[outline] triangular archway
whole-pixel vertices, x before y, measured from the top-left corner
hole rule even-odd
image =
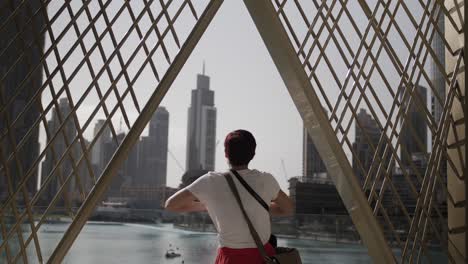
[[[342,1],[302,3],[295,1],[244,0],[246,6],[314,142],[330,174],[371,256],[376,262],[391,263],[398,259],[392,251],[390,241],[402,249],[401,261],[418,260],[427,254],[426,245],[435,237],[445,233],[433,223],[443,214],[433,196],[439,195],[438,188],[446,190],[442,166],[444,162],[454,176],[460,175],[462,139],[456,134],[464,120],[459,111],[465,97],[458,83],[464,81],[461,46],[455,41],[447,41],[445,31],[453,35],[465,33],[459,4],[448,6],[441,2],[422,4],[414,14],[404,1],[393,4]],[[114,8],[110,1],[98,0],[91,9],[89,2],[55,5],[37,0],[3,7],[7,16],[1,18],[0,30],[10,30],[6,43],[2,44],[0,56],[7,57],[0,85],[2,93],[0,140],[2,148],[0,181],[8,195],[1,205],[0,216],[10,214],[14,225],[1,224],[0,252],[4,248],[9,262],[26,257],[25,249],[33,240],[39,261],[43,261],[37,231],[44,218],[35,223],[32,209],[42,201],[45,205],[44,216],[61,200],[71,210],[73,197],[64,195],[72,185],[79,189],[77,194],[83,202],[48,262],[54,263],[62,260],[119,168],[223,2],[219,0],[206,1],[202,3],[162,1],[156,6],[152,0],[133,5],[128,2]],[[116,146],[110,152],[112,157],[103,171],[95,176],[88,154],[106,126],[111,130]],[[145,70],[153,74],[157,85],[145,99],[139,99],[133,87]],[[23,160],[28,154],[25,146],[37,139],[38,129],[46,131],[47,143],[39,153]],[[82,133],[96,117],[97,111],[103,115],[104,124],[95,134],[92,142],[86,142]],[[359,144],[350,143],[350,126],[355,123],[365,147],[373,149],[361,160]],[[83,125],[79,120],[80,106],[87,99],[98,105]],[[384,203],[390,196],[407,224],[399,225]],[[357,114],[359,107],[369,110],[375,133],[370,132]],[[117,134],[115,115],[119,110],[129,131],[127,135]],[[60,54],[58,47],[66,34],[73,34],[71,46],[66,54]],[[70,89],[80,77],[91,80],[81,92],[72,93]],[[44,160],[41,185],[37,194],[33,189],[40,164]],[[140,113],[134,121],[126,115],[126,100]],[[438,78],[430,79],[425,68],[427,57],[431,60]],[[457,248],[449,238],[449,259],[459,259]],[[448,189],[447,202],[455,208],[463,207]],[[24,238],[20,226],[26,217],[32,234]],[[130,28],[126,33],[120,30],[122,16],[130,17]],[[184,29],[177,28],[178,19],[184,16],[193,18]],[[9,244],[16,237],[21,249],[17,252],[10,253]],[[416,197],[410,209],[404,201],[405,192]],[[334,83],[337,93],[327,93],[324,81]],[[41,95],[46,89],[50,90],[49,104],[41,103]],[[433,113],[427,103],[427,90],[433,93]],[[102,42],[112,43],[114,49],[110,52],[103,49]],[[440,39],[438,48],[430,45],[435,34]],[[80,179],[79,170],[87,171],[90,180]],[[451,141],[448,146],[456,151],[447,156],[446,143],[448,137]],[[125,42],[134,33],[140,40],[135,43]],[[103,60],[94,65],[90,61],[94,55]],[[145,62],[141,65],[133,62],[138,55]],[[83,181],[89,182],[89,192],[82,189]],[[397,167],[401,170],[399,183],[394,171]],[[407,25],[411,32],[407,34],[399,23]],[[440,27],[439,17],[445,18],[445,26]],[[46,116],[52,116],[56,122],[46,122]],[[63,69],[67,66],[75,70],[70,74]],[[75,131],[70,139],[67,134],[70,129]],[[12,74],[20,75],[19,81],[12,78]],[[166,62],[165,67],[153,60]],[[300,32],[296,31],[298,24],[302,24]],[[466,231],[453,228],[454,233]],[[46,78],[42,83],[41,70]],[[360,16],[364,23],[352,16]],[[445,50],[448,58],[441,57]],[[51,193],[42,199],[45,192]],[[25,125],[24,120],[33,121]]]

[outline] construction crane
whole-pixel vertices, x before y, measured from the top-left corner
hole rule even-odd
[[[169,148],[168,147],[168,152],[173,160],[175,161],[177,165],[181,170],[183,172],[185,172],[185,170],[178,160],[177,160],[175,156]]]
[[[181,164],[173,153],[168,146],[168,152],[171,157],[175,162],[178,167],[179,167],[182,172],[185,172],[185,170]],[[217,140],[215,145],[215,149],[216,148],[220,141],[218,140]]]

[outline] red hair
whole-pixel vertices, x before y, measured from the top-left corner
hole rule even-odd
[[[255,154],[256,144],[255,138],[253,136],[249,131],[243,130],[236,130],[231,132],[226,136],[224,144],[225,150],[225,155],[228,159],[231,165],[238,166],[243,165],[247,165],[253,158]]]

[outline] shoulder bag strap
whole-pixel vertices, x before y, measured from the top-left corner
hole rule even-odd
[[[250,194],[263,206],[268,213],[269,211],[269,207],[267,203],[251,188],[248,184],[239,174],[236,170],[231,169],[230,171],[234,174],[239,181]]]
[[[270,259],[267,254],[263,244],[259,236],[254,227],[247,214],[240,198],[238,191],[232,178],[230,174],[228,172],[225,176],[225,177],[229,185],[231,190],[234,195],[239,206],[246,221],[249,228],[251,234],[263,258],[267,261],[271,260]]]

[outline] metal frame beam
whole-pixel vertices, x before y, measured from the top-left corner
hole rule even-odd
[[[48,261],[48,263],[61,263],[70,248],[80,232],[99,201],[100,201],[118,170],[127,157],[133,146],[139,138],[142,132],[172,84],[193,50],[222,4],[224,0],[213,0],[208,5],[176,57],[150,98],[127,135],[106,167],[101,176],[79,210],[74,220],[67,230]]]
[[[346,156],[339,142],[323,109],[319,99],[307,76],[283,26],[270,0],[243,0],[271,56],[298,110],[311,137],[314,142],[322,142],[322,144],[316,144],[317,149],[324,162],[327,169],[364,243],[367,247],[369,254],[375,263],[396,263],[395,258],[385,239],[382,228],[378,223],[363,193]]]

